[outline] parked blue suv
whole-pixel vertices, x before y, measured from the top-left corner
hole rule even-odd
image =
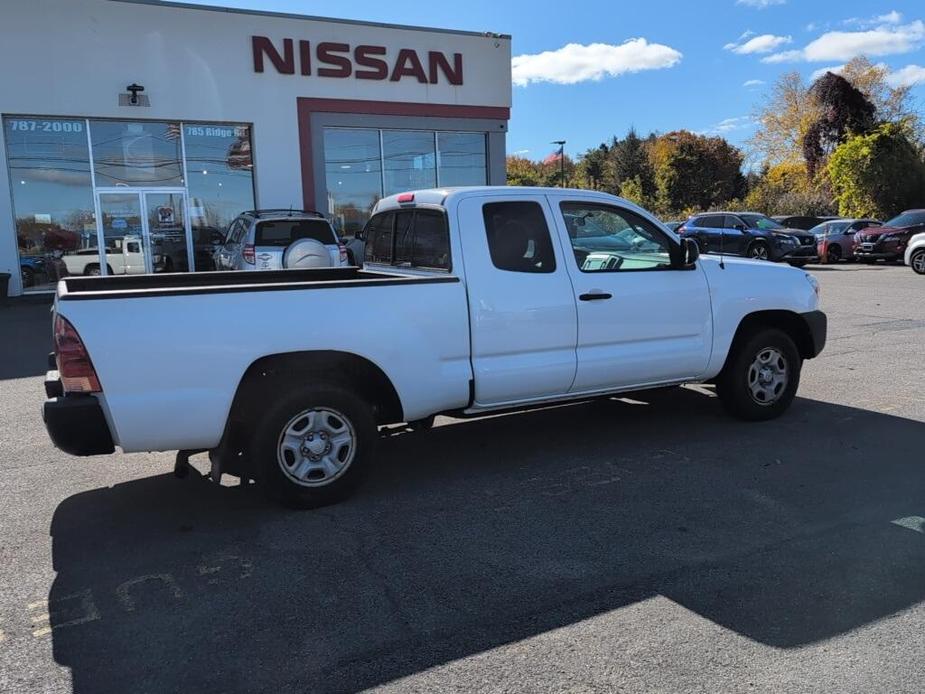
[[[772,219],[762,214],[747,212],[710,212],[692,216],[676,230],[678,234],[695,239],[702,253],[736,255],[755,259],[787,262],[796,267],[818,260],[815,236],[809,233],[783,227]]]

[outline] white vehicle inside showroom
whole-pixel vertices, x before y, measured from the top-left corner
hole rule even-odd
[[[62,277],[213,270],[229,224],[245,211],[270,208],[317,211],[328,219],[343,242],[364,226],[375,203],[385,196],[420,187],[504,184],[505,139],[511,99],[510,36],[393,25],[138,0],[47,0],[4,6],[0,65],[28,65],[28,69],[0,70],[0,273],[10,273],[9,293],[51,292]]]

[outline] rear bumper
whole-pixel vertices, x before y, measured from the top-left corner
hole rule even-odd
[[[113,453],[115,449],[111,434],[99,402],[93,395],[69,395],[51,398],[45,401],[43,408],[43,419],[50,438],[56,447],[65,452],[77,456],[87,456]]]
[[[810,338],[809,353],[804,355],[805,358],[812,358],[816,356],[823,350],[826,343],[827,335],[827,319],[826,314],[821,311],[814,311],[800,314],[807,327]]]

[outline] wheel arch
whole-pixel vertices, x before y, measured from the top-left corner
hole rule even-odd
[[[788,310],[762,310],[750,313],[743,317],[737,328],[724,362],[723,370],[740,344],[758,329],[765,328],[777,328],[789,335],[794,342],[802,358],[806,359],[813,358],[817,353],[811,328],[807,322],[799,313]]]
[[[309,383],[313,379],[352,388],[373,406],[378,424],[385,424],[403,421],[403,407],[398,393],[391,380],[380,367],[368,359],[350,352],[326,350],[288,352],[262,356],[250,364],[240,379],[232,404],[229,418],[241,418],[248,422],[248,415],[254,412],[268,383],[284,378],[291,383]]]

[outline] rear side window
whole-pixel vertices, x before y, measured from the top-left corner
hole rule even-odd
[[[533,273],[552,273],[556,267],[555,258],[549,229],[541,206],[535,202],[508,202],[488,203],[483,206],[483,215],[490,255],[493,265],[500,270]]]
[[[366,239],[365,256],[366,262],[375,263],[391,263],[392,257],[392,245],[395,217],[395,213],[390,212],[373,217],[367,224],[365,235]]]
[[[302,219],[298,220],[277,220],[258,222],[255,234],[255,246],[269,246],[286,247],[295,241],[308,238],[316,240],[324,244],[335,244],[337,240],[332,228],[327,221],[319,219]]]
[[[367,227],[366,262],[380,263],[421,268],[450,270],[451,266],[449,238],[445,215],[438,210],[415,209],[379,215],[371,220]]]
[[[703,228],[714,228],[719,229],[724,228],[724,219],[722,215],[710,215],[704,216],[695,219],[695,226]]]
[[[449,237],[444,214],[435,211],[425,210],[419,210],[415,213],[414,224],[414,240],[411,264],[416,267],[450,269],[450,258]]]

